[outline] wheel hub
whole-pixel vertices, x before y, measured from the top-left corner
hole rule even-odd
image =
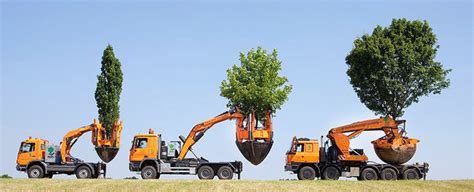
[[[372,172],[367,173],[367,176],[366,176],[368,180],[372,180],[376,177],[375,176]]]
[[[223,172],[222,170],[222,176],[227,177],[231,176],[230,175],[230,172],[228,170],[224,170]]]
[[[202,176],[206,178],[208,178],[210,175],[210,171],[209,170],[205,170],[202,172]]]
[[[31,171],[31,175],[34,177],[38,177],[39,175],[39,171],[36,169],[35,169]]]
[[[145,173],[146,176],[151,177],[152,173],[151,170],[147,170]]]
[[[81,170],[79,173],[80,177],[83,178],[87,177],[88,174],[86,170]]]

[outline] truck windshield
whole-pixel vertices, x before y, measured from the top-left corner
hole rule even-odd
[[[21,151],[22,153],[33,152],[35,149],[35,144],[33,143],[23,143],[22,148],[21,146]]]
[[[135,148],[147,148],[147,138],[137,138],[135,141],[135,145],[134,143]]]
[[[303,152],[304,144],[297,144],[296,147],[296,152]]]

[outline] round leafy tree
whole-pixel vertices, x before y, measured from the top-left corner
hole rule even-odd
[[[112,46],[109,44],[103,53],[102,60],[101,73],[96,77],[98,78],[97,87],[95,93],[95,97],[97,104],[99,116],[99,120],[105,128],[108,135],[114,124],[118,120],[120,116],[119,105],[120,96],[122,89],[123,74],[122,74],[120,61],[115,57]]]
[[[289,80],[285,77],[277,75],[281,68],[281,62],[278,58],[277,50],[275,48],[271,54],[267,54],[266,50],[260,47],[256,49],[252,49],[245,55],[244,53],[240,53],[240,66],[234,65],[229,69],[227,71],[227,80],[223,80],[221,84],[221,96],[225,97],[229,99],[227,106],[230,107],[238,107],[244,115],[248,115],[254,110],[258,120],[263,121],[265,110],[271,110],[272,114],[283,105],[292,89],[292,86],[285,83]]]
[[[404,19],[393,19],[390,27],[384,27],[378,26],[373,30],[372,34],[366,34],[354,41],[354,47],[346,58],[346,62],[348,65],[347,73],[350,78],[350,82],[361,101],[371,110],[380,115],[390,115],[395,119],[404,115],[404,109],[413,103],[417,103],[420,97],[425,95],[434,94],[439,94],[441,90],[448,87],[450,83],[446,76],[452,70],[448,69],[444,69],[441,63],[434,60],[439,47],[436,37],[427,21],[411,21]]]

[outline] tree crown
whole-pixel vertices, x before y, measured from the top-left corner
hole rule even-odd
[[[395,118],[400,117],[404,114],[404,109],[414,103],[418,103],[420,96],[426,96],[432,93],[439,94],[441,90],[448,87],[450,83],[446,76],[451,70],[449,69],[445,70],[440,62],[434,60],[439,47],[436,37],[427,21],[411,21],[404,19],[393,19],[390,27],[384,27],[378,26],[373,30],[372,34],[366,34],[354,41],[354,47],[346,58],[346,62],[348,66],[347,74],[350,78],[350,82],[361,101],[363,103],[377,114],[385,115],[389,115]]]
[[[123,74],[122,74],[120,61],[115,57],[112,46],[109,44],[103,53],[101,65],[101,73],[96,77],[98,78],[97,87],[95,93],[95,97],[97,104],[99,116],[99,120],[106,129],[106,130],[110,130],[114,124],[120,117],[119,104],[120,96],[122,89]]]
[[[271,54],[267,54],[266,50],[260,47],[256,49],[252,49],[246,54],[240,52],[240,66],[234,65],[229,69],[227,71],[227,80],[223,80],[221,84],[221,96],[225,97],[229,99],[227,106],[230,107],[239,107],[242,112],[246,115],[250,114],[254,110],[258,119],[263,121],[265,110],[271,110],[272,114],[283,105],[292,89],[292,86],[287,84],[288,80],[287,78],[278,74],[281,69],[281,61],[277,58],[278,54],[275,48]]]

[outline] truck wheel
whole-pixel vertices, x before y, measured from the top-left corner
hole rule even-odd
[[[418,171],[414,169],[408,169],[403,172],[403,179],[410,180],[419,180],[420,178]]]
[[[368,167],[369,168],[365,168],[361,173],[360,178],[362,180],[378,180],[378,175],[376,171],[372,168]]]
[[[338,180],[340,176],[339,170],[336,167],[330,166],[326,168],[325,168],[322,175],[322,179],[325,180]]]
[[[29,168],[28,169],[28,173],[27,171],[28,178],[43,178],[44,176],[44,171],[42,167],[38,165],[34,165]]]
[[[79,179],[87,179],[92,177],[92,172],[90,168],[84,165],[76,169],[76,178]]]
[[[397,174],[395,170],[391,168],[386,168],[381,171],[381,179],[384,180],[396,180],[397,178]]]
[[[217,174],[218,178],[222,180],[231,180],[233,177],[233,170],[228,166],[223,166],[219,168]]]
[[[198,171],[198,175],[199,179],[204,179],[209,180],[213,179],[214,175],[214,172],[212,168],[208,166],[204,166],[200,167]]]
[[[298,179],[301,180],[314,180],[316,175],[315,171],[312,167],[306,166],[305,166],[301,168],[298,173]]]
[[[155,168],[156,167],[154,167],[150,165],[146,166],[141,170],[141,175],[142,179],[156,179],[158,176],[157,172]]]

